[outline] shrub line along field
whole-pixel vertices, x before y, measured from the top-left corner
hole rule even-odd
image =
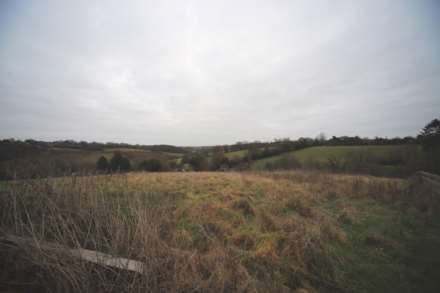
[[[9,288],[27,289],[25,284],[32,284],[43,292],[56,287],[58,291],[131,292],[330,292],[438,292],[440,276],[440,221],[438,211],[438,198],[414,196],[420,191],[411,187],[409,180],[298,171],[240,173],[230,172],[138,173],[16,181],[3,184],[0,200],[0,216],[1,232],[43,241],[55,242],[68,247],[91,249],[117,256],[145,262],[145,275],[136,276],[89,265],[64,253],[48,254],[31,247],[21,247],[15,252],[1,250],[3,275],[0,284],[8,284]]]
[[[236,159],[236,158],[240,159],[244,158],[248,154],[248,150],[246,149],[244,150],[234,151],[230,152],[226,152],[225,155],[228,159]]]
[[[169,146],[144,148],[126,146],[98,147],[91,143],[87,148],[87,143],[80,144],[73,147],[61,147],[56,143],[39,143],[6,141],[0,142],[1,155],[0,162],[0,179],[33,178],[51,176],[63,176],[74,172],[87,173],[100,172],[137,170],[152,171],[172,171],[261,170],[316,169],[344,173],[368,174],[377,176],[398,177],[407,177],[419,170],[426,170],[431,172],[438,173],[435,159],[439,150],[433,151],[428,150],[429,146],[416,144],[416,140],[397,139],[389,141],[385,140],[387,144],[377,145],[325,145],[325,143],[339,143],[348,139],[343,137],[339,139],[333,138],[327,142],[309,139],[299,139],[298,141],[282,140],[270,143],[251,143],[243,145],[231,145],[208,147],[190,147],[182,148]],[[116,154],[120,154],[127,162],[127,168],[108,168],[109,162]],[[364,143],[375,142],[379,144],[380,140],[363,140]],[[404,144],[389,144],[396,141]]]
[[[377,175],[386,176],[407,175],[412,173],[416,167],[417,162],[421,161],[422,153],[421,145],[363,145],[361,146],[317,146],[289,152],[282,154],[254,161],[251,165],[251,169],[256,170],[263,170],[271,169],[271,164],[276,167],[278,163],[284,159],[290,160],[294,160],[297,167],[324,169],[332,169],[336,171],[344,171],[344,169],[354,168],[359,166],[365,168],[367,173],[377,173]]]
[[[107,148],[100,150],[92,150],[73,148],[63,148],[53,147],[40,150],[34,150],[31,154],[18,158],[14,158],[10,160],[0,161],[0,175],[3,171],[7,177],[12,177],[16,174],[21,174],[23,178],[52,176],[57,175],[57,176],[71,172],[92,172],[96,170],[96,164],[98,159],[102,156],[109,161],[115,152],[119,152],[130,161],[134,168],[141,162],[146,160],[155,159],[166,162],[174,161],[182,156],[183,154],[130,148]]]

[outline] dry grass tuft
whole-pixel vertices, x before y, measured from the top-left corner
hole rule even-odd
[[[235,261],[226,252],[224,247],[217,245],[212,241],[205,253],[194,250],[193,236],[187,231],[170,229],[172,220],[168,216],[174,209],[181,196],[172,193],[158,194],[142,191],[127,191],[127,177],[113,177],[111,183],[104,179],[94,178],[95,181],[79,182],[75,179],[67,179],[41,182],[28,182],[15,186],[0,199],[2,232],[33,238],[36,246],[20,247],[24,253],[19,256],[33,270],[35,277],[34,283],[45,289],[67,292],[168,292],[200,290],[210,292],[248,290],[251,283],[249,275],[239,266],[231,265]],[[140,275],[89,264],[67,253],[52,253],[38,249],[38,242],[45,240],[70,248],[87,248],[122,257],[139,260],[145,263],[144,274]],[[219,233],[213,225],[203,227],[212,233]]]
[[[307,217],[311,217],[313,216],[313,212],[309,202],[308,203],[307,198],[306,198],[299,196],[291,196],[287,201],[285,205],[287,207],[296,211],[302,216]]]
[[[340,223],[347,224],[355,224],[359,222],[361,214],[359,210],[355,207],[345,204],[342,205],[338,207],[339,213],[337,217],[337,219]]]
[[[242,211],[246,216],[255,216],[255,212],[248,200],[244,199],[245,198],[240,198],[240,199],[233,201],[231,205],[232,208],[238,210]]]
[[[246,250],[250,250],[254,248],[256,243],[256,237],[253,235],[249,233],[245,233],[243,232],[233,236],[232,239],[231,238],[233,244],[241,249]]]
[[[165,173],[75,177],[11,182],[0,196],[0,232],[33,238],[35,244],[45,240],[70,248],[84,248],[145,262],[144,274],[134,274],[89,264],[74,257],[68,253],[49,253],[34,246],[18,247],[14,255],[0,250],[6,264],[15,264],[16,282],[30,282],[44,291],[68,292],[316,292],[316,288],[331,291],[339,291],[341,282],[338,268],[342,261],[330,247],[347,245],[347,236],[340,226],[355,224],[360,220],[361,211],[348,202],[365,198],[386,202],[398,201],[405,192],[405,182],[400,180],[294,171],[266,173]],[[390,246],[374,235],[364,240],[371,246]],[[324,206],[329,203],[336,203],[335,211],[325,211]],[[25,280],[22,276],[30,271],[33,277]]]
[[[375,248],[393,249],[397,247],[397,244],[389,239],[386,238],[381,235],[375,234],[370,234],[365,237],[365,243],[370,246],[377,247]]]
[[[257,217],[257,221],[262,232],[270,232],[275,231],[279,229],[277,224],[276,221],[272,215],[264,210],[260,209],[258,212]]]

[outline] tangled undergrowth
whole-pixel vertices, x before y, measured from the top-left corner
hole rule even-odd
[[[0,209],[0,232],[32,238],[36,244],[45,241],[71,248],[85,248],[144,262],[142,275],[90,264],[61,251],[49,252],[34,246],[0,248],[4,261],[1,268],[0,283],[5,288],[25,288],[31,286],[42,292],[297,292],[404,292],[408,292],[424,283],[427,290],[438,289],[435,279],[439,261],[427,264],[424,259],[418,257],[418,250],[440,243],[438,238],[426,236],[440,231],[436,215],[426,216],[415,208],[414,200],[408,192],[407,180],[291,171],[266,173],[135,173],[125,175],[71,177],[11,182],[1,188]]]

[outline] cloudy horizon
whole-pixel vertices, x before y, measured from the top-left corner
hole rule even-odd
[[[34,2],[5,0],[0,3],[0,138],[52,140],[67,139],[105,142],[110,141],[145,144],[212,145],[259,140],[266,141],[281,137],[313,137],[322,132],[329,136],[335,135],[384,136],[390,137],[416,135],[425,124],[440,115],[440,4],[436,1],[126,1],[42,1]]]

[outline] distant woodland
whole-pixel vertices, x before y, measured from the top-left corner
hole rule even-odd
[[[418,170],[424,170],[440,174],[440,120],[434,119],[423,128],[418,136],[387,138],[382,137],[364,138],[357,136],[334,136],[327,138],[323,133],[314,138],[300,138],[295,140],[288,138],[282,138],[267,142],[256,141],[252,142],[244,141],[229,145],[224,145],[197,147],[184,147],[168,145],[145,145],[109,142],[105,143],[67,140],[48,142],[29,139],[25,140],[7,139],[0,140],[0,179],[29,178],[69,175],[73,173],[85,174],[135,171],[133,170],[154,172],[165,171],[213,171],[261,169],[268,170],[307,168],[312,169],[324,169],[336,172],[355,172],[383,176],[407,176]]]

